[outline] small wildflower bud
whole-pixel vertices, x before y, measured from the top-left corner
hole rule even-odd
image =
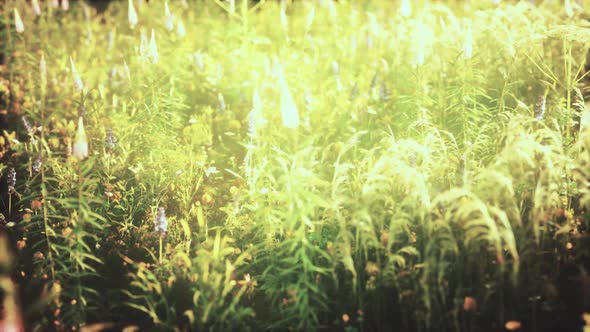
[[[218,93],[218,110],[223,113],[226,109],[226,105],[222,93]]]
[[[342,315],[342,320],[344,323],[348,323],[350,321],[350,317],[349,315],[345,313],[345,314]]]
[[[63,11],[67,11],[69,8],[69,0],[61,0],[61,8]]]
[[[202,73],[205,70],[204,61],[201,53],[199,52],[195,52],[194,57],[195,64],[199,69]]]
[[[16,170],[12,167],[11,167],[7,169],[7,179],[8,193],[11,194],[17,192],[15,191],[16,183]]]
[[[34,127],[31,125],[26,116],[22,116],[21,120],[22,118],[23,126],[24,126],[26,130],[29,135],[33,135],[34,133]]]
[[[39,65],[40,70],[41,80],[42,82],[46,82],[47,80],[47,70],[46,61],[44,55],[42,53]]]
[[[25,29],[24,26],[24,24],[18,11],[19,10],[15,8],[14,10],[14,14],[15,28],[17,33],[23,33]]]
[[[72,57],[70,57],[70,61],[72,74],[73,77],[75,90],[78,92],[82,92],[84,88],[84,85],[79,73],[73,61]]]
[[[165,209],[163,207],[159,207],[154,221],[155,225],[155,230],[158,234],[158,235],[162,237],[166,235],[168,223],[165,213]]]
[[[107,37],[107,50],[111,50],[114,44],[115,34],[113,30],[110,30]]]
[[[180,38],[184,38],[186,34],[186,32],[184,24],[182,20],[179,20],[177,24],[177,27],[176,32],[177,34]]]
[[[412,12],[411,4],[410,0],[403,0],[401,1],[400,10],[400,15],[403,17],[407,17],[411,16],[411,10]]]
[[[106,133],[105,142],[105,149],[108,151],[113,151],[118,140],[116,136],[114,136],[112,128],[108,128]]]
[[[519,330],[522,325],[521,322],[514,320],[510,320],[512,321],[507,321],[505,324],[505,329],[509,331],[515,331]]]
[[[128,21],[132,30],[138,23],[138,16],[133,3],[133,0],[129,0],[128,3]]]
[[[282,116],[282,121],[284,126],[288,128],[297,128],[300,123],[298,110],[293,97],[290,91],[286,80],[281,69],[279,78],[280,88],[280,108]]]
[[[33,11],[36,16],[40,16],[42,12],[39,4],[38,0],[32,0],[31,6]]]
[[[468,296],[464,298],[464,302],[463,307],[464,311],[469,312],[473,312],[477,310],[477,303],[475,299],[472,297]]]
[[[158,51],[155,37],[155,33],[153,29],[152,29],[150,42],[149,49],[149,57],[150,61],[154,64],[158,63],[159,58],[158,55]]]
[[[88,143],[86,133],[84,128],[83,119],[82,117],[79,117],[78,128],[75,142],[73,148],[72,155],[80,160],[84,160],[89,156],[88,147]]]
[[[334,61],[333,60],[331,64],[333,75],[335,76],[339,76],[339,66],[338,62]]]
[[[535,116],[536,120],[541,121],[543,120],[546,109],[546,97],[545,95],[541,95],[539,99],[535,106]]]
[[[165,2],[165,9],[164,22],[165,26],[168,31],[172,31],[174,28],[173,16],[170,11],[169,7],[168,2]]]
[[[248,116],[248,132],[251,137],[255,137],[257,134],[257,127],[263,123],[262,114],[262,102],[257,88],[256,90],[255,88],[253,96],[253,107],[251,111]]]
[[[35,174],[40,172],[42,164],[42,161],[40,156],[39,155],[33,163],[32,168],[33,173],[35,173]]]
[[[16,243],[17,248],[18,250],[22,250],[25,246],[26,248],[26,241],[22,240],[18,240]]]

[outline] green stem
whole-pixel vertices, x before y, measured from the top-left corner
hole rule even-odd
[[[163,238],[161,235],[159,238],[159,262],[161,266],[162,263],[162,250],[163,242]]]

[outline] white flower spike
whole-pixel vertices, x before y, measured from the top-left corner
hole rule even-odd
[[[138,16],[133,3],[133,0],[129,0],[128,3],[128,20],[131,27],[132,28],[134,28],[138,23]]]
[[[288,85],[284,76],[283,70],[281,68],[280,73],[279,81],[280,85],[280,108],[282,116],[282,122],[285,127],[293,129],[299,127],[300,123],[299,115],[298,110],[293,97],[289,89]]]
[[[23,33],[25,29],[24,26],[23,22],[20,15],[18,11],[15,7],[14,12],[15,28],[17,33]]]
[[[88,147],[88,142],[83,122],[83,118],[79,116],[78,128],[75,142],[73,148],[73,153],[72,151],[73,156],[80,160],[84,160],[89,156]]]

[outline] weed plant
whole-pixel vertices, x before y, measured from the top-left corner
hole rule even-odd
[[[153,331],[343,330],[348,331],[581,331],[590,310],[590,217],[590,117],[585,104],[590,37],[587,11],[580,2],[488,1],[193,1],[114,1],[101,13],[85,2],[5,0],[1,5],[3,60],[0,85],[0,106],[4,123],[0,144],[2,184],[3,231],[10,235],[16,263],[13,271],[26,326],[31,331],[97,330],[101,328]]]

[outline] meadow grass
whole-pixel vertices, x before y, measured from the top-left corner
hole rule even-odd
[[[590,134],[586,106],[586,55],[590,40],[588,16],[579,2],[542,3],[491,1],[169,1],[113,1],[103,13],[80,1],[56,8],[51,1],[6,0],[0,5],[4,59],[0,84],[0,102],[6,126],[1,139],[4,229],[12,237],[16,260],[13,268],[27,329],[66,331],[109,325],[152,331],[250,330],[441,331],[547,331],[557,326],[581,330],[590,305],[589,277]]]

